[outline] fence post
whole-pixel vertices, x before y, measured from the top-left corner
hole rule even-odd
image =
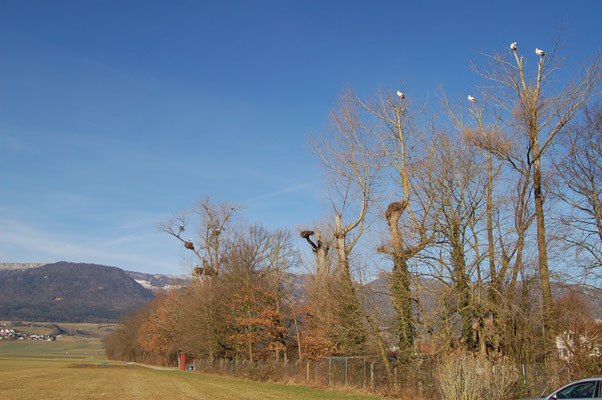
[[[309,383],[310,379],[310,364],[311,360],[308,360],[306,366],[306,379]]]
[[[363,388],[365,389],[367,385],[366,378],[366,359],[364,356],[363,361]]]
[[[525,386],[527,385],[525,369],[525,365],[524,363],[520,364],[522,365],[523,379],[524,384]]]
[[[370,367],[370,373],[371,389],[373,393],[374,391],[374,362],[371,362]]]
[[[349,385],[348,384],[348,357],[345,357],[345,386]]]
[[[332,360],[329,356],[328,361],[328,384],[330,387],[331,383],[331,362]]]

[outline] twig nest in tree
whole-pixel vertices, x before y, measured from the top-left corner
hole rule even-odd
[[[300,236],[305,239],[307,239],[314,234],[314,231],[309,230],[305,230],[300,232]]]
[[[388,219],[395,213],[401,215],[404,211],[407,206],[407,202],[403,201],[399,201],[401,202],[394,202],[390,203],[385,213],[385,217]]]

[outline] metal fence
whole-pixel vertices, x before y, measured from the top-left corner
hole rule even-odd
[[[390,392],[394,387],[410,379],[407,369],[393,366],[393,372],[395,385],[391,385],[384,365],[380,358],[372,356],[355,356],[353,357],[327,357],[320,360],[308,360],[292,362],[234,360],[218,359],[213,360],[203,359],[194,359],[193,364],[195,370],[205,372],[224,374],[258,380],[289,381],[303,382],[321,386],[347,387],[376,392]],[[416,387],[420,386],[424,389],[434,389],[432,375],[428,369],[423,366],[417,369],[414,365],[411,380],[420,377],[419,382],[415,382]]]
[[[292,381],[321,386],[346,387],[381,393],[396,393],[401,389],[410,387],[427,398],[438,398],[433,372],[437,362],[435,358],[424,359],[409,366],[393,366],[393,381],[389,379],[384,364],[380,358],[372,356],[356,356],[354,357],[329,357],[319,360],[307,360],[291,362],[261,360],[257,361],[217,359],[194,359],[192,364],[196,371],[223,374],[257,380]],[[517,366],[519,377],[514,392],[519,398],[548,392],[569,381],[566,369],[561,364],[535,364],[529,365],[521,364]]]

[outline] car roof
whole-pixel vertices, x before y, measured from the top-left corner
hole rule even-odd
[[[597,380],[602,380],[602,377],[591,377],[589,378],[585,378],[575,381],[571,382],[571,384],[574,383],[582,382],[586,381]]]

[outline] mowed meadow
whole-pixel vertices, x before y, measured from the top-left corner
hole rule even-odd
[[[0,341],[0,398],[25,400],[30,399],[59,399],[63,400],[78,399],[172,399],[377,399],[377,397],[317,389],[300,386],[255,382],[247,380],[183,371],[173,368],[161,368],[111,361],[106,360],[101,340],[97,337],[62,337],[53,342],[41,342],[28,340]]]

